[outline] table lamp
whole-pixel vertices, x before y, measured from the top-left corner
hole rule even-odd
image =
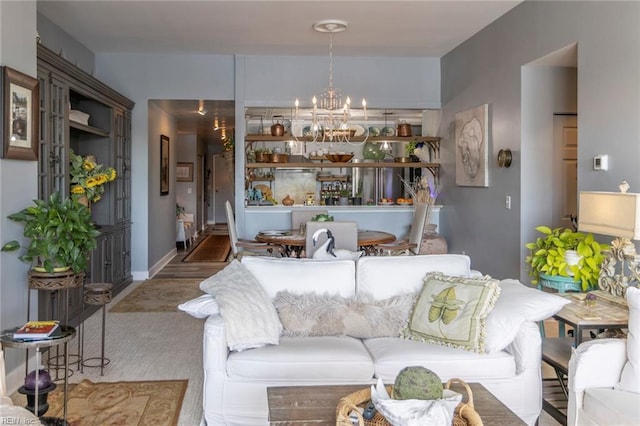
[[[578,231],[589,232],[616,237],[611,244],[611,249],[603,254],[603,261],[598,282],[599,288],[615,296],[624,297],[628,286],[633,282],[637,284],[640,280],[640,257],[636,253],[635,244],[630,240],[640,240],[640,193],[580,191],[579,201]],[[627,189],[628,185],[621,185],[621,190]]]

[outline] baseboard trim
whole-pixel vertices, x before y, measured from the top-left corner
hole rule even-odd
[[[149,278],[152,278],[177,255],[177,248],[174,248],[169,252],[150,268],[148,275]]]

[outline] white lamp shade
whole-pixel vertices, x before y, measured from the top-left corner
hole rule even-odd
[[[636,240],[640,240],[640,194],[634,193],[582,191],[579,198],[578,231],[588,232]]]

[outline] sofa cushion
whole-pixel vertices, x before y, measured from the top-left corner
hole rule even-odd
[[[374,370],[373,363],[361,340],[349,337],[321,336],[323,337],[296,337],[292,338],[282,337],[278,346],[269,346],[249,351],[233,353],[229,355],[227,365],[227,375],[234,379],[245,379],[253,381],[290,382],[328,381],[332,380],[347,381],[359,381],[372,379]]]
[[[355,298],[344,298],[337,295],[310,293],[298,295],[285,291],[277,292],[273,302],[283,326],[283,336],[349,336],[362,338],[399,336],[408,319],[408,314],[411,309],[415,295],[411,294],[398,295],[389,299],[375,301],[369,294],[361,294]]]
[[[343,297],[352,297],[355,293],[355,262],[351,260],[321,261],[310,259],[280,258],[250,257],[242,257],[242,264],[251,271],[266,291],[270,298],[274,298],[278,291],[286,290],[298,294],[312,292],[326,292],[332,294],[338,294]]]
[[[547,293],[527,286],[514,279],[500,280],[500,294],[493,309],[489,314],[486,321],[486,327],[485,348],[486,352],[493,352],[500,351],[509,345],[514,339],[523,323],[527,321],[538,322],[551,317],[562,309],[564,305],[570,303],[570,299]]]
[[[436,344],[430,344],[399,338],[374,338],[365,340],[364,344],[373,359],[375,370],[375,376],[382,379],[387,384],[393,383],[398,372],[404,367],[414,365],[420,365],[432,370],[444,380],[457,377],[469,382],[492,378],[508,378],[516,375],[516,366],[513,356],[504,351],[497,352],[490,354],[478,354],[468,351]]]
[[[614,389],[598,388],[590,388],[585,390],[583,402],[583,416],[589,419],[596,424],[607,425],[626,426],[637,425],[640,417],[640,394],[629,392],[622,392]]]
[[[623,369],[618,389],[630,392],[640,393],[640,298],[640,289],[633,287],[628,287],[626,294],[629,310],[627,341],[627,361]]]
[[[211,315],[219,314],[219,307],[214,297],[209,294],[203,294],[202,296],[182,303],[178,305],[178,309],[189,314],[194,317],[200,319],[206,318]]]
[[[369,256],[361,258],[356,262],[357,293],[370,293],[377,299],[386,299],[398,294],[418,292],[422,287],[424,278],[427,272],[440,272],[451,276],[470,277],[470,259],[467,255],[446,254],[441,255],[395,256]]]
[[[263,346],[269,344],[278,344],[282,328],[276,311],[270,299],[263,288],[249,271],[237,260],[234,260],[223,269],[200,283],[200,289],[214,296],[225,325],[225,335],[229,349],[239,351]]]
[[[409,323],[403,332],[403,336],[416,340],[432,343],[436,343],[477,352],[484,352],[485,324],[486,317],[493,307],[499,295],[498,281],[488,277],[484,277],[475,279],[447,276],[439,272],[433,272],[426,275],[423,288],[417,298],[409,319]]]

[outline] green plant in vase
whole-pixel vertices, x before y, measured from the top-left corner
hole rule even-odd
[[[555,229],[545,226],[539,226],[534,229],[543,234],[533,242],[529,242],[524,246],[531,251],[525,260],[528,266],[528,271],[534,285],[538,283],[541,274],[552,276],[559,276],[568,277],[572,275],[575,282],[580,282],[584,291],[595,288],[597,284],[604,251],[609,249],[608,244],[602,244],[595,240],[592,234],[587,234],[560,227]],[[575,250],[578,258],[576,264],[568,264],[566,252],[571,250]]]
[[[33,201],[34,205],[25,208],[19,212],[8,216],[10,220],[24,224],[23,235],[30,240],[26,253],[18,257],[23,261],[31,263],[34,270],[43,270],[50,273],[71,268],[76,274],[86,271],[89,253],[97,247],[96,237],[100,234],[93,223],[90,211],[87,207],[71,198],[62,198],[59,192],[55,192],[45,201],[37,199]],[[20,243],[14,240],[5,244],[1,250],[6,252],[17,251],[20,247]]]

